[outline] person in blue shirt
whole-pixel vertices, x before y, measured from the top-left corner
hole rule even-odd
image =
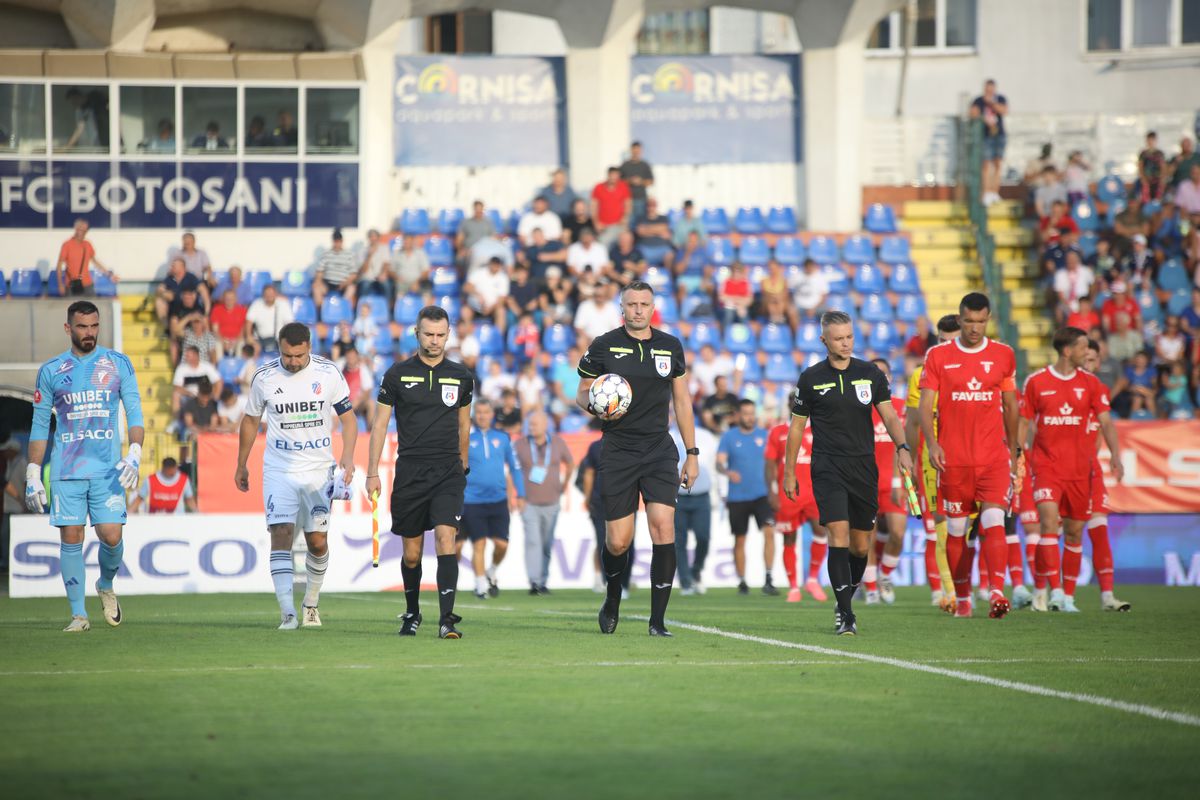
[[[675,519],[675,542],[678,566],[677,573],[684,596],[706,593],[702,575],[709,550],[712,506],[710,495],[716,470],[717,443],[714,435],[702,426],[697,426],[695,433],[695,445],[700,449],[698,478],[689,486],[680,486],[678,494]],[[685,458],[686,449],[677,428],[672,427],[671,433],[676,445],[681,465]],[[694,552],[689,560],[688,535],[689,531],[695,536]]]
[[[30,512],[44,513],[48,498],[42,476],[42,464],[46,455],[52,412],[57,421],[50,471],[52,504],[49,523],[60,529],[60,570],[73,617],[65,632],[82,632],[90,629],[85,603],[84,530],[89,518],[100,540],[99,560],[100,576],[96,588],[107,624],[117,626],[122,622],[122,610],[113,590],[113,579],[121,566],[123,553],[122,528],[127,516],[125,491],[138,485],[144,426],[136,375],[126,355],[98,345],[100,320],[97,307],[89,301],[77,301],[68,306],[66,329],[72,348],[42,364],[36,379],[33,422],[29,442],[25,503]],[[118,416],[121,404],[125,410],[130,446],[123,459]]]
[[[508,503],[508,479],[512,480],[516,493],[516,509],[523,512],[525,492],[523,475],[507,434],[492,427],[496,415],[490,401],[479,399],[474,404],[474,424],[469,435],[469,460],[471,470],[467,477],[461,525],[458,537],[460,548],[463,541],[469,538],[473,549],[472,561],[476,578],[475,596],[481,599],[498,596],[499,592],[495,572],[507,553],[511,512]],[[486,542],[492,540],[493,550],[491,566],[486,566]]]
[[[774,515],[769,501],[765,478],[765,449],[768,433],[757,425],[757,412],[753,400],[742,399],[738,405],[735,424],[721,436],[717,454],[717,470],[728,477],[729,483],[727,506],[731,530],[734,536],[734,561],[739,580],[738,593],[744,595],[750,593],[745,578],[745,540],[752,515],[764,538],[764,560],[766,577],[762,592],[766,595],[777,595],[779,590],[774,587],[771,571],[774,559]]]

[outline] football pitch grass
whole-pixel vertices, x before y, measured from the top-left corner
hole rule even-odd
[[[437,640],[435,593],[425,592],[425,624],[415,639],[396,636],[401,594],[325,595],[320,604],[325,627],[280,633],[272,594],[125,597],[123,626],[109,629],[93,596],[87,599],[93,630],[68,636],[65,600],[0,600],[0,780],[7,798],[502,798],[649,798],[849,796],[952,797],[1195,797],[1200,773],[1200,590],[1123,586],[1119,594],[1135,604],[1131,614],[1100,613],[1095,588],[1080,590],[1081,615],[1014,613],[1006,620],[954,620],[929,607],[926,589],[901,589],[895,607],[859,607],[860,636],[832,636],[832,605],[711,591],[705,596],[672,598],[673,640],[646,636],[647,589],[634,592],[613,637],[597,633],[598,594],[576,590],[537,598],[513,591],[483,602],[461,592],[462,641]]]

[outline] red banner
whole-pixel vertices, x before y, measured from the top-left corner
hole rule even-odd
[[[1108,470],[1108,453],[1103,452],[1101,457],[1112,511],[1116,513],[1200,513],[1200,422],[1186,421],[1138,422],[1118,421],[1117,428],[1124,454],[1125,480],[1121,485],[1115,485]],[[261,435],[250,458],[251,490],[244,494],[236,490],[233,481],[237,455],[237,435],[205,433],[199,437],[198,458],[198,503],[203,511],[215,513],[262,512],[261,488],[253,478],[262,474],[263,441]],[[578,465],[590,443],[598,435],[594,432],[563,434]],[[395,460],[395,436],[389,434],[380,463],[381,475],[389,471]],[[360,434],[357,442],[355,462],[359,470],[365,470],[369,437]],[[360,497],[361,511],[369,511]],[[390,475],[383,485],[390,486]]]

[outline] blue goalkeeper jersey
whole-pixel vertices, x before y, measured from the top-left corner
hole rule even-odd
[[[90,354],[81,357],[69,350],[44,363],[39,371],[36,384],[31,441],[46,441],[49,437],[50,420],[52,411],[57,420],[51,460],[51,480],[83,480],[109,476],[122,455],[119,421],[120,405],[124,405],[128,427],[140,427],[144,425],[136,377],[131,363],[125,355],[98,345]]]

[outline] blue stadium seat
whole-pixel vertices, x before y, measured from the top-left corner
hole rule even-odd
[[[1107,204],[1110,204],[1117,200],[1124,200],[1126,194],[1125,187],[1120,178],[1115,175],[1108,174],[1097,183],[1096,191],[1098,199]]]
[[[10,295],[14,297],[41,297],[43,290],[43,282],[40,273],[33,269],[21,269],[13,272],[9,289]]]
[[[484,322],[477,325],[475,331],[475,335],[479,343],[480,355],[494,357],[503,355],[506,343],[504,338],[493,324]]]
[[[897,320],[909,323],[913,323],[919,318],[926,316],[926,304],[923,296],[919,294],[905,294],[898,297],[895,312],[895,316]]]
[[[1124,199],[1118,198],[1108,204],[1105,221],[1105,227],[1110,229],[1114,227],[1115,221],[1115,217],[1124,211],[1127,207],[1127,203]]]
[[[321,309],[320,318],[322,323],[332,326],[345,321],[351,321],[353,317],[353,311],[349,303],[343,296],[331,293],[325,297]]]
[[[256,270],[246,273],[243,284],[248,287],[247,290],[252,300],[261,297],[263,289],[268,285],[274,283],[273,278],[270,272],[263,270]]]
[[[1186,271],[1176,259],[1169,259],[1160,267],[1157,279],[1157,284],[1160,289],[1169,292],[1175,292],[1181,289],[1190,289],[1191,281]]]
[[[438,221],[438,230],[441,235],[453,238],[456,234],[460,225],[464,218],[464,212],[460,209],[442,209],[439,214]]]
[[[747,275],[749,281],[754,292],[758,292],[764,279],[769,276],[769,270],[767,266],[763,265],[754,265],[749,268]]]
[[[1166,304],[1166,310],[1168,315],[1177,316],[1191,306],[1191,290],[1187,287],[1175,290],[1169,297]]]
[[[280,293],[286,297],[297,297],[312,296],[312,278],[306,271],[294,270],[285,273],[280,283]]]
[[[369,308],[370,315],[380,326],[386,326],[389,321],[389,311],[385,297],[379,297],[369,296],[367,297],[359,298],[357,302],[357,308],[360,309],[365,305]]]
[[[407,236],[422,236],[431,234],[431,227],[428,212],[424,209],[418,208],[416,209],[406,209],[402,212],[399,223],[400,231]]]
[[[290,304],[295,321],[300,322],[306,325],[315,325],[317,322],[317,311],[313,299],[307,296],[299,296],[290,298]]]
[[[1086,197],[1077,203],[1071,210],[1071,214],[1081,231],[1088,232],[1095,232],[1099,230],[1101,226],[1097,211],[1090,198]]]
[[[1089,258],[1095,254],[1097,250],[1097,244],[1099,237],[1097,233],[1093,232],[1081,233],[1079,240],[1079,247],[1085,259]]]
[[[56,278],[52,273],[44,280],[44,288],[47,297],[57,298],[63,296],[62,291]]]
[[[872,263],[863,263],[857,268],[853,281],[853,287],[856,292],[875,294],[884,292],[886,287],[882,271]]]
[[[755,236],[747,236],[742,239],[738,254],[739,261],[747,266],[768,264],[771,256],[770,249],[765,240]]]
[[[396,322],[402,325],[411,325],[415,324],[418,313],[423,306],[423,301],[421,296],[416,294],[407,294],[402,296],[397,297],[394,308],[394,317]]]
[[[821,362],[824,358],[824,352],[823,348],[821,352],[811,352],[806,356],[802,365],[801,364],[801,369],[807,369]]]
[[[7,296],[7,282],[4,275],[3,271],[0,271],[0,297],[4,297]]]
[[[743,323],[734,323],[727,326],[725,331],[724,342],[725,349],[731,353],[736,353],[754,354],[758,348],[754,332],[749,326]]]
[[[786,353],[772,353],[768,355],[763,373],[766,380],[775,382],[786,383],[795,382],[799,373],[794,359],[790,351]]]
[[[735,357],[734,364],[734,369],[741,373],[741,378],[743,382],[756,383],[762,380],[762,369],[754,354],[739,354]]]
[[[461,307],[461,303],[457,296],[448,295],[444,295],[437,298],[435,304],[445,310],[451,323],[456,323],[460,317]]]
[[[433,235],[426,240],[424,247],[431,265],[435,267],[442,266],[452,266],[454,262],[454,250],[452,240],[444,236]]]
[[[757,235],[766,232],[766,223],[761,210],[757,207],[740,207],[736,213],[734,223],[734,227],[738,233],[746,235]]]
[[[762,327],[760,335],[760,348],[767,353],[790,353],[792,349],[793,339],[790,329],[785,325],[773,323],[768,323]]]
[[[677,302],[674,296],[669,294],[656,294],[654,297],[654,304],[655,308],[659,313],[660,322],[672,325],[678,323],[679,319],[679,311]]]
[[[766,228],[769,233],[778,234],[794,234],[797,230],[797,223],[794,209],[789,206],[774,206],[768,212],[766,223]]]
[[[1156,294],[1150,291],[1144,291],[1136,294],[1134,298],[1138,303],[1141,311],[1142,319],[1144,323],[1153,322],[1162,322],[1164,317],[1162,307],[1158,300]],[[1097,306],[1101,306],[1100,298],[1098,298]]]
[[[871,233],[884,234],[897,233],[897,223],[895,213],[891,206],[875,203],[869,207],[864,217],[864,228]]]
[[[217,365],[218,374],[222,382],[227,386],[233,388],[235,392],[239,392],[240,385],[238,381],[241,371],[244,365],[244,360],[237,356],[229,355],[220,359]]]
[[[733,245],[731,241],[725,238],[714,236],[710,236],[706,246],[709,263],[715,266],[728,266],[732,264],[735,258],[735,254]]]
[[[861,304],[860,313],[863,320],[869,322],[891,322],[895,316],[894,311],[886,296],[879,294],[869,294],[864,297]]]
[[[672,247],[669,245],[651,245],[644,242],[637,245],[641,250],[646,261],[649,265],[661,266],[664,262],[668,253],[672,252]]]
[[[669,226],[673,231],[680,220],[683,219],[683,211],[679,208],[672,208],[666,212]]]
[[[844,294],[831,292],[826,299],[826,309],[841,311],[850,315],[852,318],[856,316],[856,311],[853,303],[848,295]]]
[[[1142,206],[1141,213],[1143,219],[1149,219],[1160,211],[1162,205],[1161,201],[1155,200],[1144,203]]]
[[[680,310],[681,319],[692,322],[711,322],[715,320],[713,305],[711,297],[701,292],[692,292],[685,297]]]
[[[822,265],[839,263],[838,245],[831,237],[820,235],[810,239],[808,245],[808,257]]]
[[[494,229],[497,234],[502,234],[504,230],[504,222],[498,210],[494,208],[487,208],[484,215],[489,218],[492,222]]]
[[[393,338],[390,326],[385,324],[381,327],[376,336],[374,344],[375,352],[379,355],[391,355],[395,350],[395,339]]]
[[[853,264],[859,264],[876,261],[876,257],[874,245],[870,237],[856,234],[848,237],[842,245],[842,261]]]
[[[415,331],[415,327],[409,326],[402,329],[398,345],[399,352],[406,353],[412,353],[416,351],[419,346]]]
[[[820,340],[821,333],[819,324],[815,319],[801,323],[795,335],[795,346],[797,350],[806,353],[825,352],[824,344]]]
[[[575,334],[572,327],[560,324],[554,324],[547,327],[543,333],[542,342],[544,350],[552,356],[566,353],[575,342]]]
[[[727,235],[730,231],[730,227],[726,211],[722,208],[705,208],[701,215],[701,219],[709,236],[720,235]]]
[[[585,430],[589,423],[589,418],[581,414],[572,413],[564,416],[559,425],[559,433],[576,433]]]
[[[843,269],[837,266],[831,265],[827,265],[820,269],[828,284],[830,292],[836,294],[844,294],[849,292],[851,287],[849,277]]]
[[[898,336],[893,324],[884,320],[873,325],[867,339],[867,346],[878,353],[886,355],[897,344]]]
[[[659,266],[649,266],[644,276],[644,280],[654,288],[655,292],[670,291],[672,283],[671,271]]]
[[[503,233],[510,236],[516,237],[518,231],[520,219],[522,212],[519,210],[513,210],[507,218],[505,222]]]
[[[802,242],[794,236],[786,235],[779,238],[776,243],[775,250],[775,260],[784,265],[802,265],[806,256],[806,250]]]
[[[679,336],[679,332],[675,324],[661,322],[655,327],[659,330],[670,335],[678,337]]]
[[[689,349],[697,353],[703,345],[710,345],[719,350],[721,346],[721,329],[714,323],[701,322],[693,325],[688,341]]]
[[[90,271],[96,296],[109,298],[117,296],[117,286],[106,274],[91,268]]]
[[[456,296],[460,294],[460,287],[458,277],[454,267],[436,267],[431,270],[431,283],[434,294]]]
[[[907,239],[899,236],[889,236],[882,240],[879,250],[879,260],[887,264],[912,263],[910,243]]]
[[[889,281],[889,289],[898,294],[915,294],[920,293],[920,289],[917,272],[911,265],[903,262],[893,266],[892,272]]]

